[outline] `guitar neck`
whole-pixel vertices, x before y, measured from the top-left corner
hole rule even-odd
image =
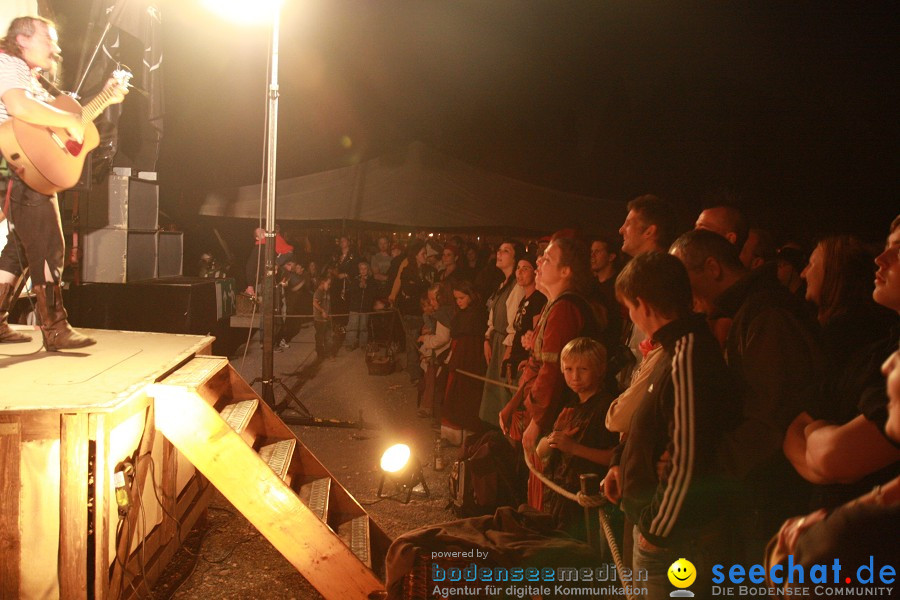
[[[102,91],[82,108],[82,123],[86,124],[94,121],[109,104],[114,92],[114,88],[107,88]]]

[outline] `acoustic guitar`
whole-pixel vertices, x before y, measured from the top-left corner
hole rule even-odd
[[[63,94],[48,103],[56,108],[81,115],[84,131],[83,141],[79,143],[65,129],[32,124],[12,117],[0,124],[0,150],[13,171],[31,188],[43,194],[48,195],[70,188],[78,182],[88,153],[99,145],[99,133],[93,122],[111,102],[117,87],[127,87],[132,75],[126,70],[117,70],[113,74],[116,83],[101,92],[83,107],[74,99]]]

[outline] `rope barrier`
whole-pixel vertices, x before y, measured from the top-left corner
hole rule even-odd
[[[558,485],[536,470],[529,454],[523,447],[525,462],[529,469],[543,484],[556,493],[587,508],[598,508],[607,502],[603,495],[591,496],[583,494],[580,490],[576,495]],[[624,564],[611,526],[605,512],[600,509],[599,514],[601,527],[619,573],[625,573]],[[628,600],[632,600],[633,596],[629,592],[629,588],[622,579],[623,589]]]
[[[482,376],[460,369],[456,369],[455,372],[469,377],[478,380],[495,385],[500,387],[504,387],[513,391],[517,391],[518,387],[499,380],[495,380]]]
[[[576,493],[569,492],[536,470],[531,459],[528,452],[523,449],[526,464],[531,472],[546,486],[556,493],[578,504],[583,507],[592,508],[596,508],[606,503],[606,501],[603,495],[589,496],[584,494],[580,491]]]
[[[371,312],[334,313],[329,314],[328,318],[337,317],[348,317],[352,315],[383,315],[387,316],[394,311],[373,311]],[[275,318],[279,319],[294,318],[314,318],[315,314],[290,314],[284,315],[276,313]],[[235,316],[251,316],[251,314],[245,313],[235,313]],[[258,312],[255,314],[262,314]]]

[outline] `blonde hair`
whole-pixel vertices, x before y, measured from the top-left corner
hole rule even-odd
[[[592,364],[602,377],[606,373],[607,352],[605,348],[600,342],[588,337],[580,337],[572,340],[566,344],[561,353],[560,358],[560,364],[575,359],[583,359]]]

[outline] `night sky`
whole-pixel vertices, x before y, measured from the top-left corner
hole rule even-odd
[[[701,4],[586,1],[489,0],[437,2],[286,0],[282,18],[278,176],[284,178],[346,165],[419,140],[480,167],[541,185],[602,198],[624,200],[651,191],[677,202],[687,222],[694,218],[704,195],[723,186],[737,192],[751,217],[780,232],[795,228],[803,235],[839,229],[883,236],[891,217],[898,212],[898,91],[896,3],[785,2],[770,8],[759,2]],[[164,207],[187,220],[208,189],[259,182],[262,171],[268,28],[238,27],[204,11],[197,0],[163,1],[167,116],[159,165]],[[65,3],[72,12],[87,0]]]

